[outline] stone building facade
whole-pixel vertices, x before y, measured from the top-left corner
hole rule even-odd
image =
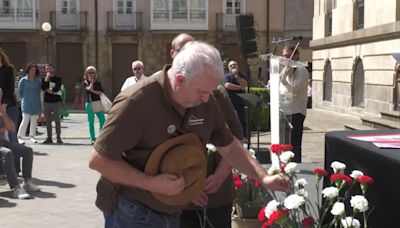
[[[125,78],[132,74],[131,62],[138,59],[144,62],[146,76],[161,69],[164,64],[171,62],[169,55],[170,43],[173,37],[179,33],[184,32],[191,34],[196,38],[210,42],[219,49],[224,59],[237,59],[244,70],[245,61],[241,56],[237,45],[235,15],[240,14],[250,14],[254,16],[258,52],[262,54],[269,52],[277,46],[278,54],[283,45],[271,45],[273,37],[283,37],[301,34],[304,38],[300,46],[305,60],[311,60],[311,52],[306,41],[311,39],[312,31],[312,0],[292,1],[270,0],[190,0],[184,1],[162,0],[2,0],[0,3],[0,45],[9,55],[17,70],[31,62],[43,64],[47,62],[53,63],[67,88],[69,102],[73,99],[73,85],[81,77],[86,66],[91,65],[96,66],[107,95],[114,97],[118,92]],[[262,76],[267,74],[267,64],[256,58],[249,60],[254,86],[260,68]],[[285,11],[298,9],[300,2],[304,2],[302,16],[285,13]],[[48,21],[53,27],[49,33],[42,31],[41,24]]]
[[[379,1],[369,0],[314,0],[313,39],[310,43],[313,53],[313,103],[314,107],[345,113],[350,113],[361,116],[368,115],[377,115],[381,112],[398,112],[399,102],[399,76],[395,69],[396,61],[391,57],[392,52],[400,51],[400,8],[399,1],[393,0],[383,0]]]

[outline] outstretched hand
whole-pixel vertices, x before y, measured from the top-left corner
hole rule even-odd
[[[283,175],[281,174],[277,174],[275,175],[268,175],[263,178],[262,182],[267,189],[274,191],[281,191],[286,193],[290,193],[291,187],[290,189],[290,184],[289,180]]]

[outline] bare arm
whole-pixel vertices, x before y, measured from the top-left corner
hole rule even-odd
[[[153,192],[160,193],[167,195],[174,195],[178,194],[183,190],[185,185],[183,177],[178,178],[177,176],[170,174],[161,174],[157,176],[150,176],[138,170],[131,166],[127,163],[122,160],[114,160],[110,159],[93,149],[90,157],[89,166],[92,169],[96,170],[112,182],[128,186],[139,188]]]
[[[290,188],[289,184],[283,177],[279,175],[275,175],[271,176],[267,174],[267,172],[260,164],[256,159],[252,157],[248,151],[242,148],[239,140],[235,139],[234,141],[227,146],[217,148],[220,153],[231,165],[249,176],[259,179],[264,185],[264,186],[273,191],[280,191],[289,192]]]
[[[226,82],[224,85],[225,88],[229,90],[242,90],[242,87],[239,85],[234,84],[229,82]]]

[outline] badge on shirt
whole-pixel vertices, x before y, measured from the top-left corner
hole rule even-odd
[[[167,128],[167,133],[171,135],[174,135],[176,132],[176,126],[172,124],[170,124]]]
[[[204,119],[203,118],[199,118],[199,119],[193,115],[189,116],[188,120],[188,124],[189,126],[202,125],[204,123]]]

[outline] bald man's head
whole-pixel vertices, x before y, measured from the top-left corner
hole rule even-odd
[[[181,49],[187,42],[195,40],[194,39],[191,35],[184,33],[182,33],[178,35],[172,40],[171,45],[170,55],[172,59],[178,54]]]

